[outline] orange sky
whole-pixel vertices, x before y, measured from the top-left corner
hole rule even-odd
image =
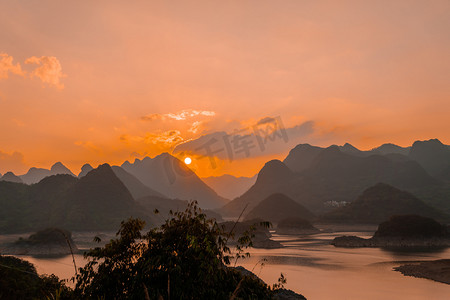
[[[255,124],[262,118],[280,116],[286,129],[302,124],[312,124],[309,132],[295,136],[272,152],[266,152],[229,162],[221,161],[214,170],[203,161],[192,165],[201,176],[223,174],[252,175],[270,158],[283,158],[295,143],[307,142],[324,146],[349,142],[362,149],[368,149],[389,141],[406,146],[419,139],[439,138],[443,143],[450,144],[450,1],[425,1],[245,1],[134,1],[133,5],[120,1],[59,1],[0,1],[0,174],[10,170],[22,175],[30,166],[47,167],[60,160],[77,174],[84,163],[98,164],[104,162],[115,164],[146,155],[153,156],[165,151],[171,152],[176,145],[216,131],[232,132]]]

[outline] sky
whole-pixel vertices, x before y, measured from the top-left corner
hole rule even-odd
[[[370,149],[387,142],[408,146],[416,140],[437,138],[450,145],[450,1],[301,1],[132,1],[0,1],[0,174],[10,171],[23,175],[31,166],[47,168],[59,160],[77,174],[85,162],[96,166],[101,163],[120,164],[125,161],[168,152],[181,157],[193,156],[192,168],[202,177],[227,173],[239,176],[252,176],[270,159],[283,159],[292,147],[300,143],[326,146],[348,142],[361,149]],[[282,130],[288,136],[273,136],[263,148],[255,138],[259,125]],[[211,142],[209,138],[217,140],[213,163],[202,145]],[[233,147],[245,140],[253,139],[251,149]],[[228,139],[232,152],[222,147]]]

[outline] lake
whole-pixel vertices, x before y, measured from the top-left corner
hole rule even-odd
[[[250,258],[238,261],[237,265],[241,265],[257,274],[268,284],[276,283],[281,272],[286,276],[287,280],[285,287],[300,293],[309,299],[448,299],[450,292],[450,285],[440,283],[425,279],[404,276],[400,273],[392,270],[393,267],[398,266],[403,262],[441,259],[450,257],[450,249],[435,251],[414,252],[408,251],[391,251],[375,248],[336,248],[328,243],[335,237],[342,235],[357,235],[363,237],[371,237],[374,232],[335,232],[333,233],[321,233],[305,237],[299,236],[291,236],[273,235],[273,239],[279,241],[286,247],[279,249],[252,249]],[[61,278],[69,278],[75,274],[71,256],[48,258],[40,258],[24,256],[20,257],[35,264],[39,273],[53,273]],[[93,235],[87,234],[74,233],[74,240],[82,248],[89,247]],[[83,255],[76,255],[77,266],[82,266],[85,262]],[[109,233],[104,235],[104,241],[113,235]],[[261,267],[259,261],[266,259],[265,265]]]

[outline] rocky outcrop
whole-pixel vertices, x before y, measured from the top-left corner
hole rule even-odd
[[[429,279],[439,282],[450,284],[450,259],[440,259],[442,260],[427,261],[423,262],[411,263],[405,264],[393,269],[402,273],[403,275]]]
[[[287,218],[280,221],[277,226],[276,233],[279,234],[284,234],[288,235],[292,234],[301,235],[315,234],[320,232],[320,230],[315,227],[309,222],[308,221],[298,217],[293,217],[291,218]]]
[[[343,236],[335,238],[331,244],[337,247],[368,247],[409,248],[407,247],[422,248],[450,247],[450,236],[447,230],[446,226],[440,224],[433,219],[415,215],[404,215],[400,216],[393,216],[387,221],[380,224],[373,237],[366,239],[354,236]]]
[[[50,255],[65,255],[78,252],[78,249],[71,237],[71,233],[65,230],[56,228],[49,228],[31,235],[29,238],[25,239],[21,238],[14,243],[8,246],[3,250],[3,254],[16,255],[41,255],[45,256]]]

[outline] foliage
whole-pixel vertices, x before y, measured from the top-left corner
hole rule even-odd
[[[239,269],[228,267],[233,257],[226,243],[233,233],[228,233],[212,219],[208,219],[197,207],[196,202],[191,202],[185,211],[172,213],[171,218],[158,228],[153,228],[143,235],[144,222],[138,219],[130,219],[122,224],[116,238],[104,246],[93,249],[85,254],[89,261],[84,268],[80,268],[75,289],[76,296],[81,299],[91,298],[120,299],[145,299],[147,293],[150,298],[155,299],[162,297],[166,299],[229,299],[232,295],[238,298],[253,299],[270,299],[272,291],[265,283],[255,276],[244,275]],[[240,253],[251,244],[251,235],[249,232],[240,242]]]
[[[18,258],[10,256],[0,256],[0,299],[8,299],[12,300],[17,299],[72,299],[72,292],[59,278],[54,275],[38,275],[33,264]]]

